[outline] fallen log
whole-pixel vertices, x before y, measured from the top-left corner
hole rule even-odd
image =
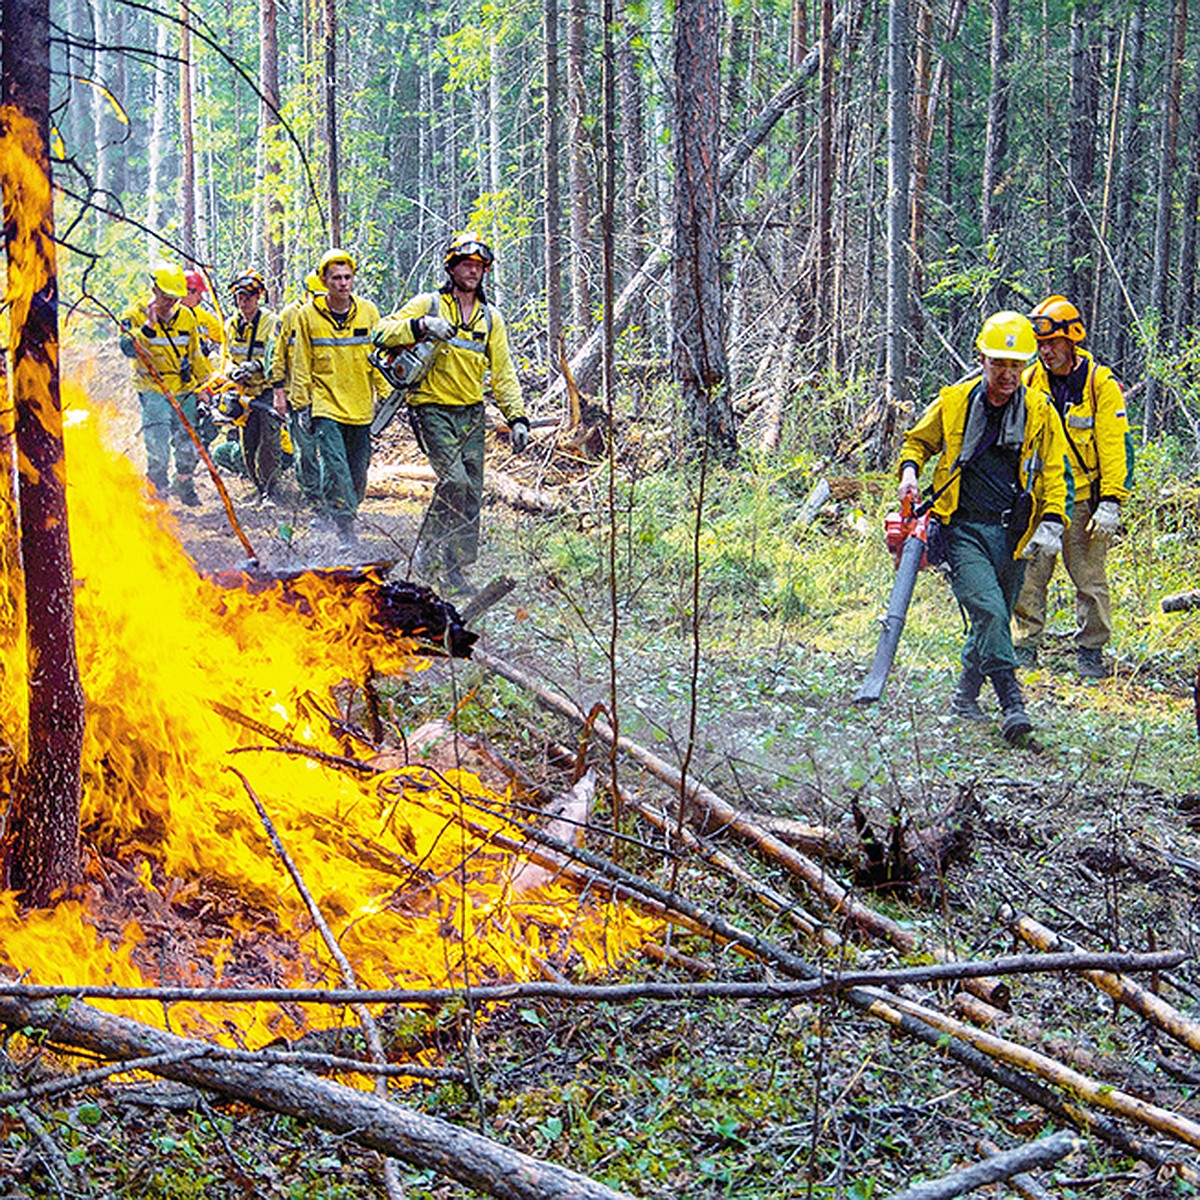
[[[1011,1067],[1029,1071],[1071,1095],[1196,1148],[1200,1148],[1200,1124],[1106,1084],[1101,1083],[1041,1053],[965,1024],[916,1002],[889,994],[879,996],[882,1003],[905,1013]]]
[[[787,869],[827,903],[835,915],[869,934],[883,938],[906,953],[925,952],[939,962],[953,962],[957,956],[940,944],[923,942],[917,935],[859,901],[851,891],[836,881],[823,864],[818,863],[772,835],[705,785],[694,782],[688,784],[687,799],[721,830],[729,830],[746,839],[770,860]],[[509,663],[477,648],[472,657],[479,665],[529,690],[541,704],[571,719],[586,725],[587,717],[574,704]],[[616,739],[616,747],[662,781],[678,790],[683,782],[681,774],[667,762],[622,735]],[[965,986],[999,1008],[1008,1007],[1009,987],[1001,980],[975,979]],[[590,726],[609,746],[613,744],[612,728],[598,718]]]
[[[1161,601],[1161,608],[1163,612],[1173,612],[1188,611],[1200,608],[1200,590],[1192,590],[1165,596]]]
[[[440,1173],[499,1200],[633,1200],[628,1195],[554,1163],[534,1159],[471,1130],[288,1066],[180,1056],[203,1043],[103,1012],[76,1000],[64,1007],[53,1001],[29,1002],[10,996],[0,998],[0,1025],[43,1032],[48,1043],[71,1050],[83,1049],[108,1060],[120,1061],[160,1055],[177,1057],[155,1068],[155,1074],[314,1124],[388,1156]]]
[[[525,486],[506,473],[493,469],[486,475],[486,485],[493,493],[512,508],[534,513],[557,513],[567,508],[567,503],[555,494],[545,489]]]
[[[1018,1171],[1007,1179],[1008,1186],[1015,1191],[1025,1200],[1055,1200],[1050,1192],[1031,1176]],[[1002,1153],[998,1146],[984,1138],[975,1145],[980,1154],[988,1158],[994,1157]]]
[[[1099,970],[1080,970],[1080,974],[1095,986],[1149,1021],[1173,1039],[1200,1053],[1200,1024],[1146,988],[1118,973]],[[1003,905],[997,918],[1022,940],[1040,950],[1052,952],[1080,952],[1082,947],[1041,924],[1031,917],[1016,914],[1010,906]]]
[[[1085,1142],[1076,1134],[1066,1130],[996,1155],[936,1180],[922,1182],[892,1194],[889,1200],[947,1200],[998,1182],[1011,1180],[1012,1176],[1038,1168],[1052,1165],[1081,1149]]]

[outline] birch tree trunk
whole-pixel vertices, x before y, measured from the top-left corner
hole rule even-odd
[[[258,146],[264,161],[263,186],[264,209],[262,228],[263,260],[270,294],[276,301],[283,296],[285,270],[283,244],[283,227],[284,215],[282,197],[284,183],[282,174],[279,115],[280,105],[278,19],[276,0],[260,0],[260,72],[263,97],[260,107]]]
[[[671,355],[673,375],[680,387],[683,410],[685,450],[694,454],[705,448],[726,463],[736,458],[737,444],[722,337],[722,305],[718,199],[720,190],[719,155],[720,74],[719,69],[721,0],[680,0],[676,9],[674,70],[676,81],[676,244],[673,300],[676,313]]]
[[[1089,3],[1085,9],[1077,8],[1072,19],[1070,34],[1070,104],[1069,171],[1071,183],[1067,198],[1067,250],[1068,290],[1081,311],[1085,311],[1086,299],[1092,292],[1095,245],[1091,221],[1091,211],[1096,155],[1096,125],[1098,110],[1099,48],[1094,39],[1097,17],[1095,3]]]
[[[5,884],[32,906],[44,907],[76,880],[79,870],[80,767],[85,715],[74,640],[74,582],[69,537],[60,393],[56,248],[48,150],[50,126],[49,0],[8,0],[3,9],[0,189],[3,205],[12,362],[9,382],[15,413],[15,445],[20,465],[19,512],[25,610],[28,707],[27,740],[5,831]]]
[[[985,254],[989,253],[989,244],[1002,226],[1003,218],[998,196],[999,185],[1007,152],[1008,120],[1008,39],[1009,7],[1008,0],[990,0],[991,25],[990,46],[990,62],[991,80],[988,100],[985,148],[982,176],[981,239]],[[991,307],[990,297],[986,306]]]
[[[169,158],[167,116],[170,111],[170,89],[167,63],[170,50],[170,28],[165,18],[157,22],[156,47],[153,63],[152,112],[148,162],[148,194],[145,224],[150,231],[157,231],[165,221],[163,202],[166,165]],[[159,248],[151,233],[148,237],[147,256],[153,258]]]
[[[1156,321],[1155,351],[1169,346],[1169,331],[1166,327],[1173,188],[1180,108],[1182,64],[1186,46],[1187,0],[1174,0],[1171,44],[1162,98],[1157,183],[1157,207],[1149,308]],[[1144,406],[1143,438],[1145,444],[1158,435],[1165,426],[1165,397],[1161,382],[1153,371],[1148,375]]]

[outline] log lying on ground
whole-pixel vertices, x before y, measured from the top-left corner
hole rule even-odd
[[[486,487],[495,495],[512,508],[533,513],[558,513],[567,507],[567,503],[552,492],[545,489],[525,486],[509,475],[494,469],[485,476]]]
[[[1174,594],[1163,597],[1161,601],[1161,608],[1163,612],[1173,612],[1188,611],[1200,608],[1200,590],[1192,590]]]
[[[1027,1070],[1077,1098],[1200,1149],[1200,1124],[1176,1113],[1145,1101],[1106,1084],[1101,1084],[1087,1076],[1039,1052],[969,1026],[923,1005],[888,994],[881,994],[880,1002],[914,1017],[935,1029],[965,1042],[986,1055],[1021,1070]]]
[[[287,1066],[179,1057],[156,1068],[156,1074],[309,1122],[387,1155],[442,1174],[500,1200],[633,1200],[630,1196],[553,1163],[542,1162],[472,1131]],[[15,997],[0,997],[0,1025],[44,1031],[48,1042],[72,1049],[85,1049],[107,1060],[122,1061],[154,1055],[181,1056],[201,1044],[126,1018],[114,1016],[77,1001],[64,1008],[51,1001],[27,1002]]]
[[[1063,1131],[1048,1137],[998,1154],[942,1178],[917,1184],[892,1195],[889,1200],[949,1200],[988,1185],[1008,1180],[1014,1175],[1041,1167],[1050,1166],[1082,1148],[1084,1143],[1077,1135],[1068,1131]]]
[[[923,942],[917,935],[859,901],[850,890],[837,882],[824,866],[773,836],[702,783],[688,782],[686,795],[690,803],[708,818],[709,829],[728,830],[747,840],[768,858],[788,870],[825,901],[837,916],[873,936],[880,936],[908,954],[920,950],[943,962],[954,961],[957,956],[940,945]],[[479,665],[529,690],[542,705],[582,724],[587,719],[573,703],[535,680],[523,671],[489,653],[476,649],[472,657]],[[679,772],[664,760],[622,735],[616,742],[618,748],[652,774],[678,791],[684,782]],[[1008,1006],[1009,988],[1002,980],[974,979],[963,985],[1001,1009]],[[614,737],[608,725],[598,719],[591,725],[597,735],[611,745]]]
[[[454,657],[469,657],[478,635],[467,630],[457,608],[426,586],[410,581],[388,580],[385,574],[396,564],[389,562],[350,567],[322,568],[285,572],[226,570],[208,576],[209,581],[223,589],[243,591],[251,595],[275,594],[279,600],[306,614],[311,614],[331,593],[349,598],[367,596],[372,606],[371,618],[390,637],[415,639],[433,653],[448,651]]]
[[[1008,1178],[1008,1186],[1025,1200],[1055,1200],[1050,1192],[1031,1176],[1019,1171]],[[994,1158],[1002,1153],[998,1146],[985,1139],[981,1139],[975,1147],[984,1158]]]
[[[1200,1024],[1186,1016],[1163,999],[1134,981],[1113,971],[1085,970],[1078,972],[1097,987],[1151,1022],[1168,1035],[1194,1051],[1200,1052]],[[999,911],[998,918],[1026,943],[1046,952],[1078,952],[1083,948],[1030,917],[1016,914],[1010,906],[1005,905]]]

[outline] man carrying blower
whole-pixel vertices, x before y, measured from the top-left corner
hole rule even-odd
[[[1025,744],[1033,730],[1016,677],[1010,619],[1023,581],[1026,561],[1040,554],[1058,554],[1068,520],[1070,475],[1065,466],[1066,445],[1060,420],[1046,390],[1022,384],[1022,372],[1038,348],[1032,325],[1023,314],[1002,311],[986,319],[976,342],[981,371],[943,389],[905,437],[899,467],[901,504],[916,504],[920,496],[919,475],[927,460],[940,454],[933,473],[933,519],[943,524],[945,549],[953,592],[969,619],[970,629],[962,651],[962,669],[953,700],[954,713],[969,720],[987,720],[978,702],[984,679],[990,679],[1002,710],[1001,732],[1009,743]]]

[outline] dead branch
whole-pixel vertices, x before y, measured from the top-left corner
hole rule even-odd
[[[1161,608],[1163,612],[1171,612],[1188,611],[1200,608],[1200,590],[1192,590],[1165,596],[1161,599]]]
[[[1040,1167],[1050,1166],[1082,1148],[1084,1144],[1077,1134],[1067,1131],[1062,1131],[1053,1135],[998,1154],[937,1180],[920,1183],[893,1194],[890,1200],[948,1200],[997,1182],[1010,1180],[1013,1175]]]
[[[165,1077],[312,1123],[386,1155],[440,1173],[500,1200],[633,1200],[629,1196],[554,1163],[538,1160],[467,1129],[285,1065],[210,1059],[206,1056],[167,1062],[155,1071]],[[64,1009],[52,1001],[28,1002],[12,996],[0,998],[0,1025],[43,1031],[51,1044],[68,1049],[84,1049],[111,1061],[179,1055],[201,1043],[138,1022],[102,1012],[76,1000]]]
[[[688,800],[722,830],[729,830],[746,839],[770,860],[784,867],[826,902],[835,914],[873,936],[880,936],[905,952],[923,951],[940,962],[954,961],[954,953],[935,943],[925,943],[914,933],[860,902],[849,889],[838,883],[822,865],[773,836],[702,783],[688,785]],[[528,689],[542,705],[582,724],[587,718],[570,701],[533,679],[526,672],[476,647],[472,658],[482,667]],[[659,779],[678,790],[683,783],[679,771],[651,752],[621,735],[617,740],[618,748]],[[998,980],[972,979],[971,989],[997,1007],[1007,1007],[1009,997],[1007,986]],[[614,742],[610,726],[597,718],[591,728],[610,745]]]
[[[359,991],[353,968],[325,919],[296,864],[288,852],[274,824],[261,801],[245,776],[234,768],[229,768],[241,781],[277,854],[292,880],[308,911],[313,922],[338,966],[344,983],[352,993]],[[387,1066],[387,1059],[374,1017],[366,1005],[357,1000],[350,1006],[359,1020],[372,1061],[379,1066]],[[383,1174],[386,1191],[391,1200],[403,1200],[404,1190],[394,1160],[384,1157]],[[387,1097],[387,1081],[382,1075],[376,1075],[373,1082],[374,1093],[384,1101]]]
[[[1007,1179],[1008,1186],[1026,1200],[1053,1200],[1051,1193],[1032,1177],[1021,1172],[1016,1172]],[[981,1139],[976,1146],[979,1153],[989,1158],[997,1156],[1002,1153],[998,1146],[986,1139]]]
[[[1186,1016],[1168,1002],[1131,980],[1108,970],[1081,969],[1080,973],[1094,985],[1151,1022],[1172,1038],[1195,1051],[1200,1051],[1200,1024]],[[1026,943],[1044,951],[1077,952],[1081,947],[1028,916],[1017,916],[1010,906],[1004,905],[997,917]]]
[[[1027,1070],[1071,1095],[1196,1148],[1200,1148],[1200,1124],[1106,1084],[1101,1084],[1080,1072],[1041,1053],[965,1024],[925,1006],[890,994],[879,996],[882,1003],[913,1016],[944,1034],[963,1041],[985,1054],[1018,1069]]]
[[[1117,952],[1020,955],[882,970],[824,972],[813,964],[807,977],[769,981],[727,981],[708,983],[567,984],[548,981],[476,986],[471,988],[389,989],[340,988],[126,987],[99,985],[48,985],[0,983],[0,998],[29,1002],[54,999],[153,1000],[164,1004],[218,1002],[223,1004],[282,1003],[340,1006],[351,1004],[394,1004],[429,1007],[460,1003],[469,996],[481,1003],[496,1004],[551,999],[571,1003],[623,1003],[641,1000],[734,999],[805,999],[856,987],[928,984],[990,975],[1043,974],[1100,966],[1132,971],[1155,971],[1184,961],[1188,955],[1180,950],[1138,954]],[[328,1064],[342,1069],[366,1065],[340,1057]],[[280,1052],[280,1061],[296,1061],[293,1052]],[[132,1064],[122,1069],[153,1069],[153,1065]],[[395,1073],[421,1075],[421,1069],[414,1067]],[[703,924],[703,915],[697,915],[694,923]],[[228,1053],[214,1048],[208,1055]]]
[[[486,485],[497,496],[512,508],[535,513],[555,513],[561,511],[568,505],[554,493],[543,489],[524,486],[511,476],[492,468],[486,476]]]

